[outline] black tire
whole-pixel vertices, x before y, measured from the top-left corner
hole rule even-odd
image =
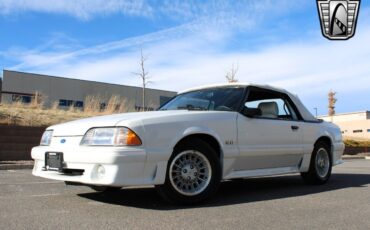
[[[109,192],[118,191],[122,188],[121,187],[117,187],[101,186],[90,186],[90,188],[97,192]]]
[[[217,192],[221,179],[222,174],[220,160],[216,151],[205,142],[197,139],[192,139],[176,147],[167,165],[166,178],[164,185],[157,185],[156,189],[161,197],[167,201],[174,204],[182,204],[186,205],[198,203],[210,198]],[[204,176],[204,178],[200,178],[202,173],[206,174],[203,170],[204,170],[202,166],[198,167],[197,163],[193,166],[195,171],[194,176],[199,169],[198,179],[195,177],[191,180],[189,176],[189,181],[197,181],[198,182],[183,182],[186,183],[197,183],[188,187],[193,186],[194,190],[198,189],[199,194],[195,191],[190,195],[184,194],[184,191],[179,191],[181,186],[179,184],[175,185],[177,177],[180,181],[185,181],[186,176],[175,175],[170,177],[170,170],[174,174],[177,172],[183,174],[185,168],[189,165],[193,165],[192,162],[202,162],[195,159],[191,162],[182,163],[181,170],[177,170],[170,169],[171,165],[173,168],[180,167],[174,163],[181,161],[183,162],[181,156],[187,157],[187,154],[192,154],[191,151],[195,154],[199,154],[194,157],[195,158],[202,155],[208,160],[205,164],[210,166],[210,170],[206,172],[211,176]],[[209,182],[203,184],[203,179],[205,179]],[[199,188],[193,185],[199,184]],[[190,156],[189,159],[193,159]]]
[[[330,151],[330,146],[326,143],[321,141],[321,142],[316,143],[311,157],[309,170],[310,171],[301,173],[301,175],[304,181],[308,184],[318,185],[325,184],[329,179],[331,175],[332,167],[332,161]],[[327,169],[323,167],[320,167],[321,163],[318,163],[318,154],[326,154],[328,162],[324,161],[323,165],[327,165],[328,167]]]

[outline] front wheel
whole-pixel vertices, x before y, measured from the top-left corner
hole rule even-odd
[[[309,170],[308,172],[301,173],[301,175],[304,181],[309,184],[322,184],[326,183],[329,179],[331,175],[332,167],[332,161],[330,155],[330,147],[324,142],[318,142],[315,146],[312,155]]]
[[[212,196],[217,191],[221,178],[221,168],[219,159],[216,151],[205,142],[200,140],[192,140],[187,142],[176,148],[168,163],[165,183],[162,185],[156,186],[158,192],[164,199],[172,203],[189,204],[198,203]]]

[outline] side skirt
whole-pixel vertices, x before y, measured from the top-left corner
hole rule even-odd
[[[281,167],[279,168],[260,169],[252,170],[234,171],[224,177],[223,179],[228,179],[243,178],[254,177],[269,176],[294,173],[298,173],[301,171],[297,168],[299,167]]]

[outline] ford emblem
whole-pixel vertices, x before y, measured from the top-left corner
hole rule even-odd
[[[61,142],[63,145],[66,141],[66,139],[61,139],[60,143]]]

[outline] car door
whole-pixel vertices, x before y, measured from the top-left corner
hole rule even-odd
[[[244,104],[245,108],[253,108],[260,113],[256,116],[247,116],[242,114],[238,114],[237,122],[238,130],[238,144],[240,152],[239,157],[234,166],[234,170],[247,170],[290,167],[297,167],[303,156],[303,147],[302,143],[303,139],[303,122],[300,118],[298,113],[293,103],[286,94],[269,90],[253,87],[249,87],[249,91],[248,96]]]

